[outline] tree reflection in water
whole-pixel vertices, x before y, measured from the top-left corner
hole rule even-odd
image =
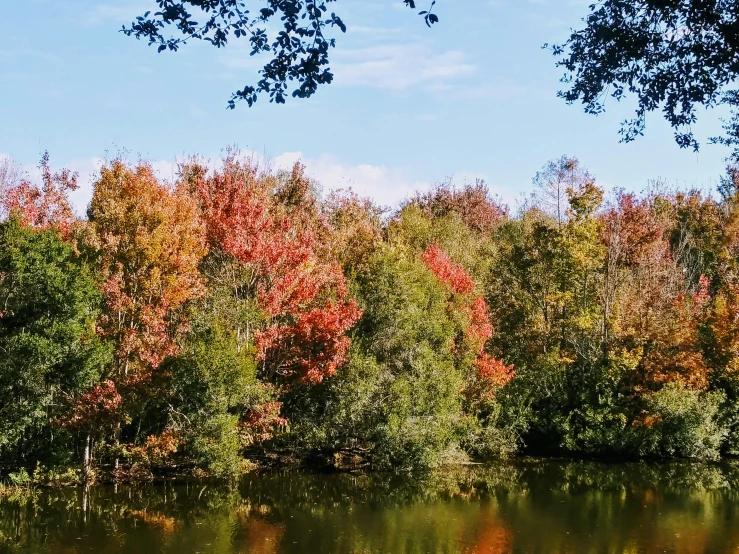
[[[99,486],[86,489],[52,489],[0,499],[0,552],[27,552],[194,553],[198,552],[263,554],[317,552],[348,553],[456,553],[553,552],[674,552],[686,554],[735,550],[739,545],[739,465],[729,463],[611,464],[527,459],[514,463],[448,470],[425,476],[382,474],[318,474],[291,472],[251,474],[234,484],[196,481],[135,486]]]

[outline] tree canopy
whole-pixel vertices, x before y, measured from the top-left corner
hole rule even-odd
[[[720,200],[692,191],[608,194],[577,159],[564,157],[548,162],[536,176],[537,193],[516,214],[497,203],[481,180],[458,188],[447,182],[415,194],[390,213],[351,192],[335,191],[325,198],[299,165],[278,173],[233,150],[212,170],[192,159],[181,166],[175,183],[162,182],[147,162],[111,161],[101,168],[86,219],[66,210],[76,177],[68,172],[52,173],[45,155],[39,182],[9,178],[0,200],[0,480],[22,470],[39,480],[150,479],[156,474],[230,475],[260,464],[297,463],[340,468],[429,469],[456,462],[526,453],[585,456],[717,458],[739,452],[739,170],[730,171],[722,183]]]
[[[672,127],[678,145],[698,150],[699,144],[691,127],[697,120],[697,109],[702,106],[708,109],[724,103],[734,108],[739,105],[739,91],[731,90],[739,72],[739,4],[731,0],[602,0],[592,4],[583,29],[573,31],[566,42],[552,47],[553,53],[560,58],[558,65],[567,71],[563,79],[568,88],[558,94],[569,103],[582,102],[587,113],[598,114],[604,111],[604,101],[609,96],[619,101],[630,94],[636,96],[637,106],[633,119],[624,121],[620,131],[624,143],[643,135],[647,113],[659,110]],[[710,139],[734,148],[734,157],[739,157],[739,115],[735,115],[725,123],[726,136]]]

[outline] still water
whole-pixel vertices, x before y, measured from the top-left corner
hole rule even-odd
[[[414,477],[383,474],[316,474],[293,472],[251,474],[234,484],[197,481],[131,486],[100,486],[83,489],[40,490],[31,496],[0,499],[0,553],[51,553],[94,552],[139,554],[154,553],[250,553],[556,553],[663,553],[739,552],[739,464],[602,464],[590,462],[523,460],[516,463],[450,470],[432,476]]]

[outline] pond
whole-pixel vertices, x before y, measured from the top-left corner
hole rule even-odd
[[[199,481],[168,482],[145,485],[36,490],[34,495],[0,498],[0,553],[104,552],[109,553],[217,553],[461,553],[554,552],[593,553],[656,552],[687,553],[736,551],[739,546],[739,465],[734,463],[709,464],[693,463],[637,463],[615,464],[528,459],[510,463],[452,469],[421,477],[389,474],[318,474],[293,471],[249,474],[234,484]]]

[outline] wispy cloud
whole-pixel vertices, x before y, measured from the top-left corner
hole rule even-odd
[[[389,44],[351,50],[337,51],[335,58],[334,69],[337,85],[352,86],[365,86],[393,90],[405,90],[418,85],[436,85],[450,82],[472,74],[477,69],[460,50],[449,50],[442,52],[433,52],[424,42],[414,44]]]
[[[435,51],[432,45],[426,41],[402,44],[388,44],[336,52],[333,65],[336,86],[377,88],[393,92],[418,90],[455,99],[508,99],[526,94],[526,88],[512,83],[500,83],[490,82],[481,75],[476,64],[461,50]]]
[[[83,21],[86,25],[92,26],[110,22],[123,24],[132,22],[138,16],[142,15],[147,11],[152,11],[152,3],[139,0],[120,0],[115,3],[107,3],[98,4],[89,10],[86,17]]]
[[[416,120],[421,121],[431,122],[436,121],[437,117],[436,114],[432,113],[424,113],[416,116]]]

